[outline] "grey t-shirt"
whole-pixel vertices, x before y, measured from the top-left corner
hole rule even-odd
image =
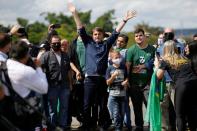
[[[126,77],[126,70],[124,66],[120,66],[119,68],[116,68],[112,65],[111,65],[107,68],[106,75],[106,79],[109,79],[114,72],[117,71],[119,72],[119,74],[114,80],[112,84],[110,85],[109,90],[109,95],[114,96],[126,96],[126,92],[124,88],[121,84],[125,79]]]

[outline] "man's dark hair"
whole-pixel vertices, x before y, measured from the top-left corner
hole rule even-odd
[[[95,27],[92,31],[92,32],[97,31],[103,33],[104,36],[105,32],[101,27]]]
[[[128,43],[129,37],[128,36],[124,34],[121,34],[117,37],[122,37],[125,41],[126,45]]]
[[[140,28],[139,28],[135,30],[134,33],[135,34],[142,32],[144,34],[145,34],[144,30]]]
[[[25,43],[27,42],[22,41],[18,41],[17,43],[13,45],[10,53],[11,58],[13,58],[17,60],[19,60],[25,57],[29,52],[29,48],[27,44]]]
[[[165,42],[166,41],[170,40],[174,40],[175,35],[174,32],[166,32],[168,33],[164,33],[163,41]]]
[[[4,47],[11,42],[11,36],[9,34],[5,33],[0,33],[0,48],[3,48]]]
[[[61,38],[57,35],[53,35],[52,37],[51,35],[50,41],[50,45],[52,41],[52,38],[56,38],[60,39],[61,42]]]
[[[197,54],[196,49],[197,51],[197,40],[195,40],[193,41],[188,44],[189,50],[189,57],[191,60],[191,66],[193,71],[197,74]]]
[[[189,50],[189,54],[191,55],[195,55],[193,54],[197,55],[197,40],[195,40],[193,41],[188,43]]]
[[[193,38],[196,37],[197,37],[197,33],[195,34],[194,34]]]

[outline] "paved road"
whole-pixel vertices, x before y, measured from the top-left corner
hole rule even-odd
[[[72,131],[78,131],[78,127],[80,126],[80,123],[76,120],[77,119],[73,117],[72,120]],[[134,116],[132,103],[130,101],[131,112],[132,126],[135,128]],[[148,123],[144,123],[145,129],[144,131],[148,131],[147,124]],[[145,111],[146,111],[145,107],[143,107],[143,113],[145,116]],[[113,131],[113,129],[109,129],[109,131]],[[126,131],[126,130],[127,129],[123,130]]]

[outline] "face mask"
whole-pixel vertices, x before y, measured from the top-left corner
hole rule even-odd
[[[54,51],[59,51],[61,47],[61,43],[59,42],[55,43],[51,43],[53,44],[51,46]]]
[[[117,65],[120,65],[121,61],[121,59],[119,58],[115,59],[112,59],[112,62]]]
[[[163,39],[159,38],[158,41],[158,45],[162,45],[163,43]]]

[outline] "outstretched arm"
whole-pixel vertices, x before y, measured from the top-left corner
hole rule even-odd
[[[165,70],[159,68],[160,64],[161,64],[159,59],[156,57],[155,56],[154,65],[157,70],[157,71],[156,75],[159,80],[163,78]]]
[[[68,2],[68,9],[72,14],[74,18],[75,24],[76,22],[77,29],[83,28],[82,27],[83,25],[82,24],[77,11],[75,6],[72,4],[74,3]]]
[[[116,29],[116,32],[120,32],[128,20],[136,16],[136,11],[129,11],[131,10],[127,11],[127,12],[124,17],[123,19],[119,24]]]

